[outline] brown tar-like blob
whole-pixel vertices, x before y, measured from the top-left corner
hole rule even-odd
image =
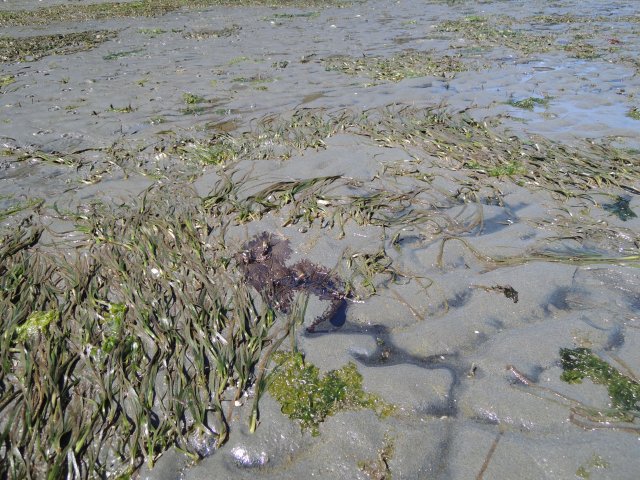
[[[347,297],[342,280],[328,269],[304,259],[288,267],[286,263],[292,252],[288,240],[278,235],[263,232],[245,243],[242,251],[236,255],[236,259],[247,283],[260,293],[268,304],[274,309],[286,314],[290,312],[295,292],[300,291],[315,295],[322,300],[329,300],[331,303],[324,313],[315,319],[307,328],[307,332],[313,332],[320,323],[332,319],[344,304]]]

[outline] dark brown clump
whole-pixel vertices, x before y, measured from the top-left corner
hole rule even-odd
[[[280,236],[264,232],[253,238],[244,245],[242,251],[236,255],[236,260],[244,275],[245,281],[261,294],[269,306],[283,313],[290,313],[294,295],[298,290],[315,295],[322,300],[328,300],[332,303],[321,316],[317,317],[307,329],[308,332],[314,332],[316,326],[325,321],[332,319],[344,304],[347,297],[342,280],[328,269],[304,259],[291,266],[285,265],[292,252],[288,240]]]

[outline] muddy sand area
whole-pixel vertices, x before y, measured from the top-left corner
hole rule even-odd
[[[344,479],[630,479],[637,478],[640,431],[640,81],[640,12],[634,1],[510,1],[420,0],[335,2],[180,0],[110,2],[6,0],[0,4],[0,306],[2,313],[0,393],[0,477],[199,479]]]

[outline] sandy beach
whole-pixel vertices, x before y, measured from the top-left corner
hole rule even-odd
[[[640,270],[640,12],[634,1],[466,1],[244,2],[239,6],[213,1],[109,2],[0,1],[0,308],[3,312],[0,387],[0,476],[9,478],[272,479],[635,479],[640,465]]]

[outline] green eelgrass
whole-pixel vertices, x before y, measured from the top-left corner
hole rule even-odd
[[[45,56],[54,54],[61,55],[69,54],[92,49],[116,36],[118,32],[105,30],[90,30],[86,31],[58,34],[23,37],[0,37],[0,62],[6,62],[36,60]],[[0,19],[3,13],[0,12]]]
[[[323,0],[303,1],[297,0],[137,0],[130,2],[108,2],[95,4],[67,5],[58,5],[30,10],[19,10],[0,12],[0,26],[19,25],[35,25],[48,24],[52,22],[77,22],[115,18],[132,17],[148,17],[159,16],[178,9],[185,8],[194,9],[215,6],[263,5],[268,6],[299,6],[303,7],[328,5],[329,1]],[[334,1],[330,4],[340,4]]]
[[[64,252],[33,247],[42,230],[25,222],[4,241],[0,250],[0,306],[3,312],[0,350],[4,387],[0,393],[0,414],[11,421],[3,424],[0,440],[6,449],[0,475],[11,478],[76,476],[82,478],[131,473],[145,460],[149,465],[173,443],[195,457],[199,455],[188,440],[197,432],[213,437],[218,444],[227,439],[224,400],[238,398],[256,381],[257,367],[268,346],[279,342],[288,334],[288,323],[278,319],[268,307],[258,305],[239,281],[221,237],[220,225],[208,223],[197,202],[184,201],[182,208],[173,206],[174,195],[161,188],[150,190],[137,206],[114,211],[97,209],[93,215],[76,216],[77,228],[87,236],[79,255],[65,256]]]
[[[452,78],[458,72],[467,70],[466,66],[460,59],[450,56],[437,57],[425,52],[409,50],[388,58],[376,57],[367,57],[357,58],[345,56],[336,56],[327,58],[323,61],[326,71],[338,71],[352,75],[365,74],[375,80],[398,82],[406,78],[432,76]]]
[[[268,359],[304,315],[278,316],[244,285],[233,259],[237,251],[227,247],[226,231],[229,225],[247,223],[271,215],[289,226],[335,228],[342,235],[348,222],[377,228],[398,250],[411,229],[423,245],[442,243],[436,264],[443,266],[445,245],[455,238],[489,268],[501,268],[533,261],[585,264],[640,264],[634,233],[616,236],[617,227],[560,215],[541,226],[556,231],[560,240],[596,242],[595,248],[548,248],[554,241],[514,256],[492,257],[481,253],[467,234],[483,229],[482,199],[491,193],[500,203],[500,185],[513,181],[526,188],[548,190],[561,207],[565,199],[579,198],[597,205],[592,196],[622,191],[634,192],[640,172],[633,153],[605,144],[588,143],[573,149],[544,140],[510,137],[472,119],[437,109],[390,108],[362,112],[307,110],[263,118],[252,132],[179,142],[153,158],[168,158],[161,178],[172,180],[153,188],[135,202],[112,208],[91,204],[83,213],[64,214],[84,236],[84,242],[57,246],[37,245],[43,231],[35,214],[10,231],[5,225],[0,249],[1,373],[5,388],[0,392],[1,444],[6,457],[0,466],[0,477],[91,477],[132,473],[144,460],[149,464],[174,444],[195,458],[202,454],[189,442],[194,434],[221,443],[227,436],[227,406],[254,386],[256,394],[249,428],[257,428],[259,396],[269,384]],[[308,178],[264,180],[238,168],[241,160],[284,160],[294,152],[327,148],[326,139],[341,132],[382,146],[405,148],[411,162],[385,163],[374,177],[360,180],[336,174]],[[374,252],[343,254],[347,292],[363,297],[374,294],[381,286],[415,278],[396,271],[383,246]],[[115,168],[154,174],[136,155],[115,146],[102,152]],[[85,168],[81,154],[15,153],[18,159],[34,158],[59,166]],[[189,196],[186,184],[207,168],[215,169],[218,180],[207,197]],[[444,171],[458,182],[457,190],[441,188],[434,180]]]
[[[475,45],[485,48],[505,47],[528,54],[535,52],[545,52],[552,49],[555,37],[548,34],[533,34],[526,30],[518,28],[519,21],[507,16],[486,17],[478,16],[474,16],[456,20],[443,21],[438,27],[439,31],[463,36]]]

